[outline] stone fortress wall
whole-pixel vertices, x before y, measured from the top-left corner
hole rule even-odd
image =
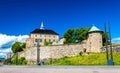
[[[51,46],[42,46],[38,49],[40,49],[39,54],[40,52],[40,60],[49,59],[54,59],[52,60],[62,58],[67,56],[68,57],[79,55],[80,51],[83,51],[83,48],[87,45],[83,44],[77,44],[73,45],[65,45]],[[32,47],[28,49],[22,53],[20,53],[19,57],[25,57],[27,60],[29,65],[30,64],[36,63],[37,57],[37,47]]]

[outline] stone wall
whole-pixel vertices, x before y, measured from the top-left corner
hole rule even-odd
[[[40,60],[49,59],[57,59],[62,58],[66,56],[69,57],[79,55],[80,51],[82,51],[83,47],[86,47],[80,44],[76,44],[74,45],[66,45],[52,46],[42,46],[38,49],[40,49]],[[37,55],[37,48],[35,47],[31,48],[30,48],[21,53],[20,53],[19,57],[24,57],[28,60],[28,64],[35,64],[36,63]]]
[[[87,47],[87,52],[101,52],[100,49],[101,47],[102,49],[102,33],[100,32],[95,32],[93,33],[94,32],[88,34],[87,45],[86,43]]]

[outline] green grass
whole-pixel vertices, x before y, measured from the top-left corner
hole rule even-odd
[[[46,65],[72,65],[75,66],[73,65],[78,66],[85,65],[83,66],[92,65],[96,65],[100,66],[98,65],[102,66],[107,65],[106,57],[106,53],[90,53],[89,55],[85,56],[81,56],[67,57],[62,58],[55,61],[51,63],[47,63]],[[116,65],[120,65],[120,53],[113,53],[114,64]]]

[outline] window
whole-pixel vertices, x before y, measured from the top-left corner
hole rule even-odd
[[[35,39],[35,42],[38,42],[38,39]]]
[[[37,37],[37,35],[34,36]]]
[[[40,39],[40,42],[42,42],[42,39]]]

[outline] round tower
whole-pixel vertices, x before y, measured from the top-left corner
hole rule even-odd
[[[100,50],[102,46],[102,31],[95,26],[91,26],[93,27],[89,30],[88,34],[87,47],[87,51],[90,52],[100,52]]]

